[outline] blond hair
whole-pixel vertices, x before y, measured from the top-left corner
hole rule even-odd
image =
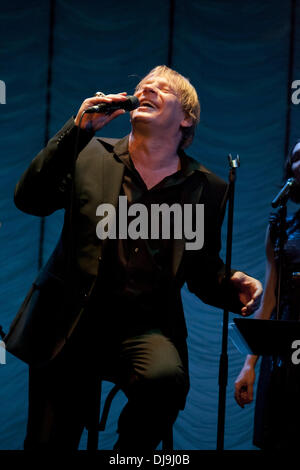
[[[197,93],[195,89],[190,82],[189,79],[183,76],[174,70],[164,65],[160,65],[152,69],[137,85],[135,91],[137,91],[150,76],[160,76],[164,77],[169,81],[170,85],[178,97],[184,112],[187,118],[191,118],[193,124],[189,127],[182,127],[182,137],[179,148],[186,148],[192,143],[194,136],[196,127],[200,119],[200,105]]]

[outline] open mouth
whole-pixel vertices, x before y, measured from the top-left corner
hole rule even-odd
[[[143,101],[140,105],[140,107],[145,107],[155,109],[155,107],[152,103],[147,101]]]

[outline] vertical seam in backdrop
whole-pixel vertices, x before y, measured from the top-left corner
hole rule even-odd
[[[291,0],[290,11],[290,30],[289,53],[288,73],[287,84],[287,99],[286,120],[285,133],[284,156],[285,160],[289,152],[290,142],[290,138],[291,116],[291,88],[294,70],[294,51],[295,29],[296,5],[296,0]]]
[[[51,107],[51,98],[52,76],[53,50],[54,35],[55,9],[55,0],[50,0],[49,3],[50,10],[49,15],[49,23],[48,46],[48,66],[47,77],[46,100],[45,122],[44,145],[45,147],[49,139],[49,132],[51,113],[50,109]],[[39,246],[38,255],[38,269],[40,270],[43,264],[44,235],[45,233],[45,217],[41,217],[40,226]]]
[[[172,67],[173,63],[173,47],[174,27],[174,18],[175,4],[175,0],[170,0],[169,5],[169,28],[168,49],[168,54],[167,63],[168,67]]]

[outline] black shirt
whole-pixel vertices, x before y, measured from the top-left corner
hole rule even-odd
[[[194,163],[182,151],[180,155],[181,169],[166,177],[152,188],[148,189],[133,163],[128,152],[116,158],[120,158],[124,164],[125,168],[120,196],[126,196],[128,209],[134,204],[142,204],[147,209],[148,217],[148,238],[142,238],[132,239],[128,234],[126,239],[118,239],[119,227],[119,206],[116,215],[116,228],[117,238],[108,240],[105,262],[105,279],[101,279],[101,297],[98,296],[99,288],[94,289],[96,302],[94,309],[98,312],[101,305],[101,315],[100,324],[106,324],[105,330],[112,328],[117,329],[122,337],[138,334],[151,329],[164,329],[164,313],[168,306],[168,297],[177,288],[171,274],[172,258],[174,219],[171,211],[170,224],[170,239],[163,239],[160,227],[159,239],[151,238],[151,204],[164,204],[170,206],[175,203],[182,205],[182,191],[189,178],[194,172]],[[127,217],[128,227],[137,216]]]

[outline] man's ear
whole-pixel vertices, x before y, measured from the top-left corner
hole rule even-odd
[[[193,123],[193,121],[191,117],[186,117],[181,121],[180,126],[183,127],[191,127]]]

